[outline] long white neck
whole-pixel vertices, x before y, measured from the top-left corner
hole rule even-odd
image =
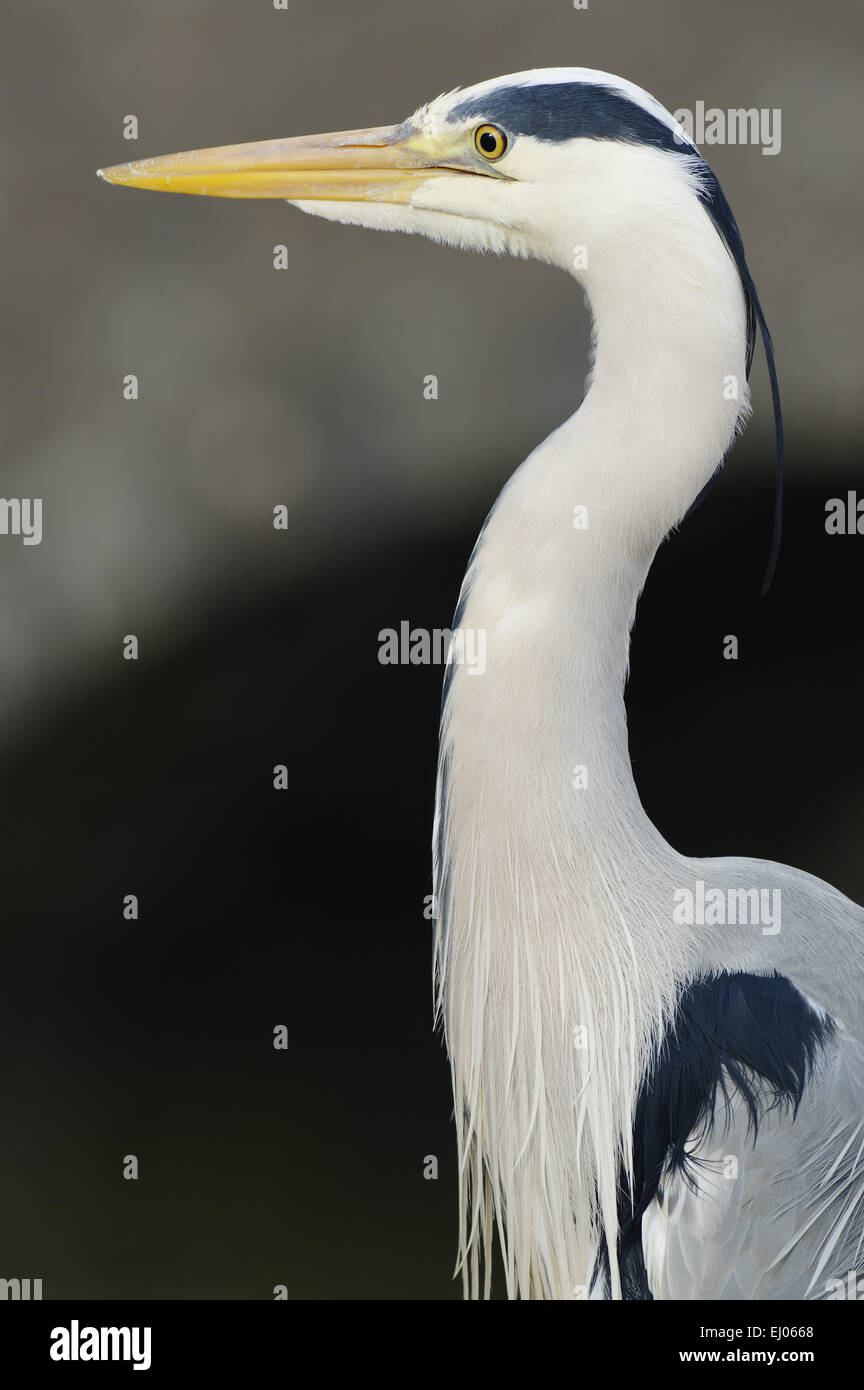
[[[461,1244],[466,1276],[476,1297],[481,1248],[497,1218],[511,1296],[579,1297],[598,1231],[615,1247],[618,1164],[626,1163],[638,1082],[695,948],[685,929],[673,938],[655,905],[670,902],[680,860],[645,816],[631,774],[623,693],[630,630],[638,597],[657,547],[722,460],[745,406],[745,310],[735,268],[706,217],[705,239],[685,263],[655,237],[642,259],[584,274],[596,330],[592,382],[581,408],[532,455],[508,482],[489,517],[465,581],[458,626],[486,633],[486,669],[455,666],[443,714],[436,832],[437,956],[441,1008],[453,1070],[465,1218]]]

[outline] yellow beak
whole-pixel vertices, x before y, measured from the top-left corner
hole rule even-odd
[[[455,137],[449,153],[425,134],[402,125],[211,148],[146,159],[99,170],[99,177],[111,183],[171,192],[224,197],[407,203],[419,187],[433,178],[467,171],[459,140]],[[446,168],[447,153],[453,162]]]

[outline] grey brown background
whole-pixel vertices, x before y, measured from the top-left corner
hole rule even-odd
[[[43,495],[46,541],[39,552],[0,545],[0,584],[16,586],[16,601],[0,614],[0,739],[113,659],[112,634],[160,623],[160,642],[178,641],[204,607],[329,566],[334,552],[373,546],[392,529],[447,526],[473,498],[488,498],[513,464],[573,408],[583,383],[586,324],[578,291],[548,267],[467,257],[416,240],[327,225],[277,203],[246,204],[153,196],[103,187],[92,177],[97,166],[175,149],[397,121],[439,91],[528,67],[575,63],[615,71],[645,86],[668,106],[781,107],[783,147],[773,159],[751,147],[706,149],[737,214],[777,344],[791,444],[790,471],[818,467],[825,445],[858,445],[864,372],[860,11],[847,4],[595,1],[579,13],[566,0],[343,4],[228,2],[32,4],[11,2],[3,16],[3,295],[2,432],[5,495]],[[299,521],[288,547],[266,529],[272,500],[286,501]],[[770,431],[761,366],[757,371],[757,413],[739,468]],[[428,371],[440,375],[443,404],[428,409],[417,384]],[[140,377],[141,402],[124,404],[118,384],[128,371]],[[122,116],[139,117],[139,141],[122,140]],[[272,270],[272,247],[288,246],[290,269]]]
[[[0,402],[3,495],[44,498],[44,544],[33,548],[0,536],[0,734],[5,893],[0,1009],[0,1276],[44,1277],[47,1296],[264,1297],[280,1281],[296,1296],[450,1297],[455,1211],[447,1072],[429,1025],[428,852],[439,671],[381,672],[376,632],[403,619],[446,627],[473,535],[506,475],[579,402],[588,328],[579,293],[549,267],[468,257],[424,242],[329,225],[279,204],[160,197],[99,184],[96,167],[174,149],[397,121],[439,91],[523,68],[574,63],[613,70],[645,86],[668,106],[782,107],[782,153],[771,159],[754,147],[706,149],[737,215],[776,344],[789,435],[789,524],[778,583],[766,605],[756,599],[770,531],[772,446],[764,367],[757,353],[756,415],[712,499],[660,558],[637,625],[630,704],[637,775],[648,807],[682,850],[753,853],[799,862],[861,898],[860,539],[824,539],[823,500],[862,483],[862,17],[856,4],[593,0],[584,13],[556,3],[290,3],[40,3],[7,0],[2,15],[2,358]],[[716,661],[720,635],[740,631],[746,658],[734,672]],[[290,765],[293,793],[275,808],[268,769]],[[133,930],[119,918],[119,900],[139,891],[143,916]],[[268,1051],[274,1022],[289,1024],[289,1058]],[[439,1184],[422,1183],[421,1158],[433,1151],[443,1164]],[[121,636],[140,636],[138,667],[120,661]],[[143,1162],[137,1186],[119,1179],[125,1152]],[[269,525],[276,502],[291,509],[287,537]],[[139,375],[141,399],[123,402],[122,376]],[[136,144],[121,139],[127,112],[141,121]],[[439,376],[440,400],[423,401],[425,374]],[[288,245],[289,269],[271,268],[277,243]]]

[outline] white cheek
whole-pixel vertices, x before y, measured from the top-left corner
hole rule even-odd
[[[302,212],[350,225],[357,225],[379,230],[413,230],[408,224],[411,210],[402,206],[360,202],[316,200],[288,200]]]
[[[418,209],[456,215],[469,218],[486,219],[494,207],[493,195],[495,191],[494,181],[466,174],[452,177],[435,177],[422,184],[412,195],[411,205]]]
[[[294,206],[303,212],[337,222],[379,230],[396,231],[423,236],[434,241],[472,252],[486,251],[501,254],[511,249],[505,231],[493,224],[473,218],[470,214],[421,207],[417,203],[418,194],[411,205],[395,205],[318,200],[292,200]]]

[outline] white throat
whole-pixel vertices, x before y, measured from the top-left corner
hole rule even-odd
[[[657,547],[720,463],[746,410],[745,304],[736,269],[705,212],[692,197],[685,205],[687,258],[681,226],[674,218],[664,233],[653,208],[645,213],[653,228],[639,256],[613,242],[578,275],[587,290],[596,329],[592,381],[581,408],[531,455],[505,486],[484,529],[465,581],[459,627],[486,630],[486,670],[481,676],[455,666],[442,720],[436,836],[438,998],[452,1064],[462,1180],[463,1223],[460,1253],[468,1290],[477,1297],[482,1259],[497,1218],[510,1296],[583,1297],[592,1250],[603,1233],[612,1251],[613,1296],[619,1289],[614,1258],[618,1163],[628,1164],[633,1108],[640,1078],[696,949],[686,928],[672,937],[657,905],[669,902],[681,861],[645,816],[631,774],[623,693],[630,630],[638,597]]]

